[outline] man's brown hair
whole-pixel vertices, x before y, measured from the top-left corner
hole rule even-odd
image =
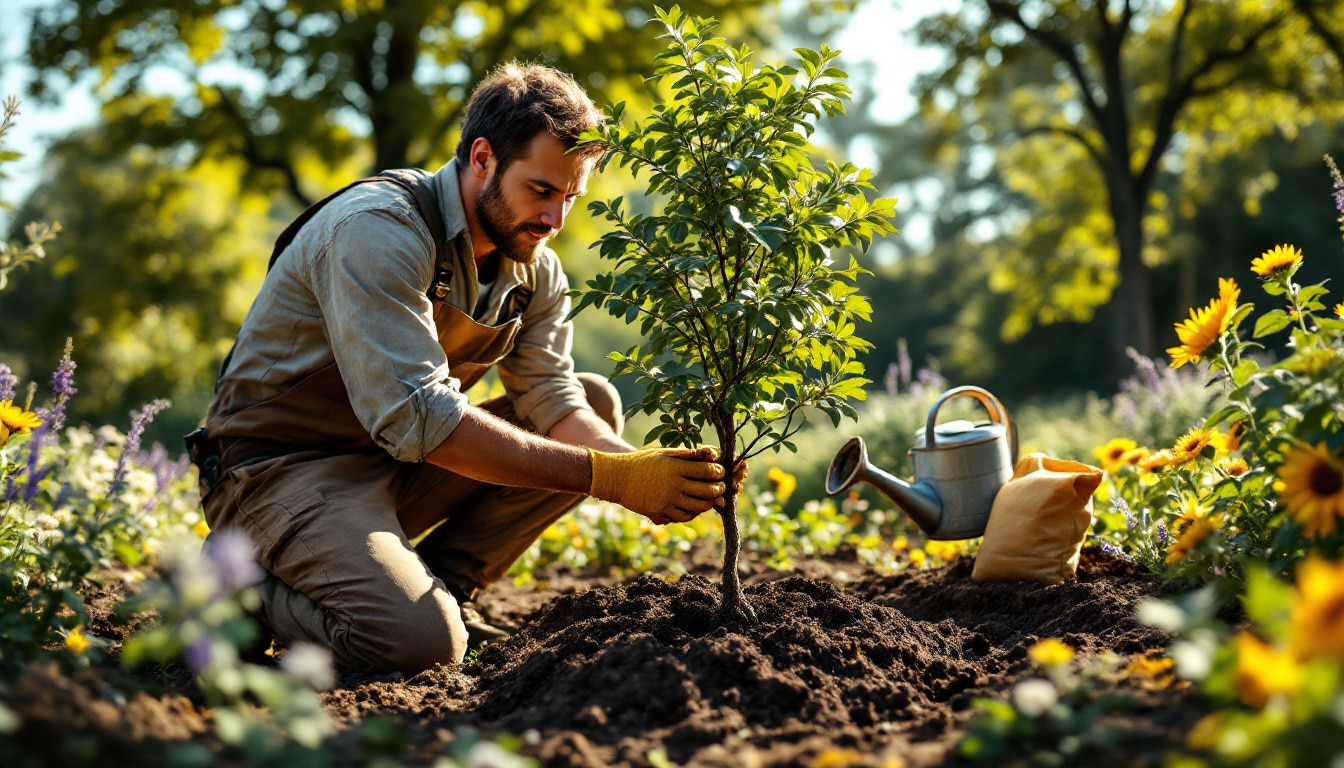
[[[529,143],[538,132],[545,130],[561,140],[567,148],[573,148],[582,132],[598,125],[604,117],[581,87],[569,74],[541,64],[510,61],[499,66],[477,84],[467,105],[465,121],[456,153],[460,165],[469,163],[471,145],[478,138],[485,138],[490,144],[498,164],[497,172],[502,173],[507,166],[527,152]],[[583,155],[594,158],[602,152],[595,146],[581,151]]]

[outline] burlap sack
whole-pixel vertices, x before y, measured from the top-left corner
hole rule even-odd
[[[1092,495],[1102,481],[1101,469],[1075,462],[1053,459],[1037,452],[1022,458],[1016,466],[1013,477],[999,490],[994,500],[982,543],[976,556],[972,577],[974,581],[1037,581],[1055,584],[1075,577],[1081,545],[1092,521]]]

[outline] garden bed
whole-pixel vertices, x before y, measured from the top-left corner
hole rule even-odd
[[[323,698],[328,711],[347,723],[382,713],[405,725],[407,763],[428,765],[466,732],[523,736],[522,752],[548,766],[645,766],[665,760],[680,766],[940,765],[961,762],[956,748],[976,712],[970,703],[979,696],[1004,698],[1018,680],[1041,673],[1027,651],[1038,639],[1059,638],[1085,658],[1109,651],[1136,658],[1163,650],[1170,638],[1134,619],[1136,602],[1163,589],[1131,563],[1088,551],[1075,581],[1056,586],[1020,583],[973,584],[970,561],[966,556],[940,568],[882,575],[844,557],[803,561],[789,574],[752,566],[745,583],[760,624],[722,627],[715,618],[718,585],[696,572],[678,579],[646,575],[626,579],[560,571],[526,588],[501,583],[482,593],[479,603],[486,618],[519,630],[461,667],[439,667],[413,677],[347,675]],[[133,674],[99,665],[70,675],[49,666],[29,672],[6,702],[20,717],[21,765],[123,765],[136,754],[141,762],[173,742],[194,741],[216,753],[210,713],[182,670],[145,667]],[[1164,752],[1177,747],[1205,709],[1188,689],[1118,672],[1092,681],[1098,688],[1121,690],[1132,703],[1128,713],[1096,723],[1115,744],[1085,757],[1091,765],[1160,765]],[[103,593],[94,608],[105,616],[116,589]],[[106,635],[126,632],[109,624],[95,628]]]

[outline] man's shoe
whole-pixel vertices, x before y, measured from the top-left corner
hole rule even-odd
[[[463,621],[467,631],[468,649],[475,649],[496,642],[510,636],[513,633],[485,622],[478,610],[471,603],[460,603],[460,609]]]

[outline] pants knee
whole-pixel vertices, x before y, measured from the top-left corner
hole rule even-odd
[[[590,405],[598,415],[611,426],[617,435],[621,434],[624,425],[623,404],[619,392],[605,377],[589,372],[581,372],[576,375],[584,387],[585,395]]]
[[[396,670],[410,677],[439,664],[461,664],[467,648],[467,634],[457,604],[446,591],[437,589],[425,594],[418,600],[400,607],[394,615],[383,621],[371,620],[362,627],[357,620],[344,638],[345,654],[337,653],[358,661],[354,666],[383,670]]]

